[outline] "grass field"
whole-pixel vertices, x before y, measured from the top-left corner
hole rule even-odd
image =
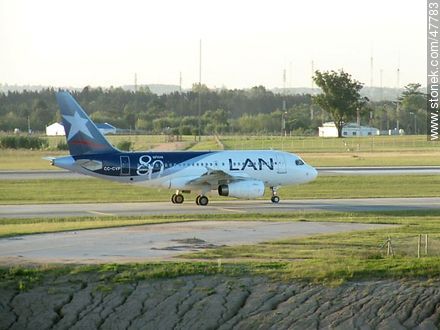
[[[313,166],[399,166],[440,165],[440,146],[433,142],[428,142],[425,136],[390,136],[366,137],[339,139],[335,138],[301,137],[259,136],[225,136],[219,138],[226,149],[277,149],[297,153]],[[64,141],[64,137],[50,137],[50,150],[39,151],[21,150],[0,150],[0,170],[47,170],[56,168],[50,166],[48,161],[41,159],[46,156],[57,156],[69,153],[53,150],[60,141]],[[132,142],[133,150],[148,150],[167,143],[165,135],[129,135],[125,136],[108,136],[109,140],[115,145],[124,140]],[[194,150],[221,150],[220,146],[212,136],[203,136],[200,142],[194,140],[194,136],[183,136],[183,149]]]
[[[85,179],[57,180],[48,179],[44,180],[8,180],[0,181],[0,204],[58,203],[93,203],[165,201],[169,201],[172,191],[165,189],[158,190],[154,188],[148,188],[141,186],[122,184],[91,178]],[[432,175],[402,175],[368,176],[323,176],[312,182],[304,185],[283,187],[279,191],[280,199],[343,198],[390,197],[434,197],[439,196],[440,176]],[[195,194],[185,195],[187,202],[193,202]],[[215,194],[210,197],[212,201],[226,199]],[[269,190],[263,199],[270,199]]]
[[[296,212],[280,215],[275,214],[271,215],[253,214],[249,215],[233,214],[209,216],[189,216],[142,218],[60,219],[17,219],[0,222],[0,235],[4,237],[34,232],[43,232],[103,227],[115,225],[129,225],[192,220],[224,220],[317,221],[395,224],[385,229],[323,235],[274,241],[251,245],[217,248],[182,256],[176,261],[170,261],[163,263],[148,263],[129,265],[73,266],[45,266],[35,268],[17,267],[0,269],[0,282],[9,281],[36,281],[40,275],[52,272],[96,272],[104,274],[111,270],[116,271],[118,280],[129,282],[147,278],[170,277],[195,274],[264,275],[285,280],[298,279],[338,285],[348,280],[379,278],[399,278],[438,277],[440,270],[440,211],[370,212],[347,213],[343,212]],[[417,258],[417,240],[419,234],[429,234],[429,250],[427,256],[422,249],[421,258]],[[387,256],[384,244],[390,236],[395,256]]]
[[[338,153],[353,152],[378,152],[401,151],[426,151],[439,150],[440,148],[438,144],[434,142],[428,142],[426,136],[422,135],[415,136],[413,135],[405,136],[377,136],[350,138],[322,138],[318,137],[278,136],[221,136],[220,138],[226,149],[275,149],[289,151],[298,153],[319,152],[329,153],[334,152]]]
[[[212,249],[188,255],[184,258],[200,260],[221,260],[226,263],[229,261],[237,263],[268,263],[268,268],[281,277],[336,282],[354,279],[367,278],[398,277],[437,277],[440,270],[439,255],[440,257],[440,211],[419,211],[417,212],[382,212],[319,214],[304,214],[301,221],[337,221],[374,222],[400,225],[385,229],[323,235],[315,235],[311,237],[282,240],[250,245]],[[417,258],[419,234],[429,234],[428,255],[424,255],[424,249],[422,244],[421,259]],[[394,256],[387,256],[386,240],[390,237]],[[269,266],[273,262],[277,266]]]

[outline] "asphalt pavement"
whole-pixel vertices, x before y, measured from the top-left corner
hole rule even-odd
[[[46,218],[80,216],[126,216],[159,215],[205,214],[244,213],[264,213],[306,211],[344,211],[348,212],[363,211],[386,211],[432,209],[440,209],[440,197],[426,197],[422,198],[372,198],[350,199],[315,199],[293,200],[282,200],[278,205],[266,200],[251,200],[213,201],[207,206],[198,206],[192,201],[187,201],[182,204],[172,204],[168,202],[124,203],[42,204],[8,205],[0,205],[0,218]]]

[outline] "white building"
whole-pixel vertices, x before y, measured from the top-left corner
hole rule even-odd
[[[348,123],[343,127],[342,132],[342,136],[345,137],[368,136],[378,135],[381,133],[378,129],[371,127],[358,125],[355,123]],[[324,126],[319,127],[319,137],[338,137],[337,129],[334,122],[327,122],[322,125]]]
[[[62,124],[58,123],[54,123],[46,127],[46,135],[49,136],[65,136],[65,132],[64,127]],[[116,134],[117,130],[115,127],[107,123],[102,123],[104,124],[96,124],[97,128],[100,130],[102,134]]]
[[[62,124],[58,123],[54,123],[46,127],[46,135],[49,136],[65,136],[65,132],[64,127]]]

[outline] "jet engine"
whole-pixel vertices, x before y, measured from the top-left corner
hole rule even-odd
[[[226,196],[238,198],[248,199],[252,199],[264,196],[264,191],[265,189],[263,181],[253,180],[245,180],[243,181],[239,181],[221,185],[218,188],[218,192],[220,196]]]

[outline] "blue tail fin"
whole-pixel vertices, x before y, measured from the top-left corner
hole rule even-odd
[[[58,92],[56,96],[61,112],[62,120],[65,130],[67,143],[70,151],[70,154],[74,156],[88,154],[99,154],[113,152],[117,151],[106,139],[101,133],[97,127],[71,95],[67,92]]]

